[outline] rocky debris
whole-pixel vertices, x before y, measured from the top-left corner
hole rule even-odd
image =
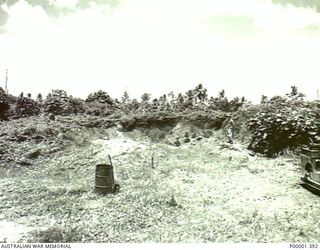
[[[183,141],[185,142],[183,143],[189,143],[190,141],[189,134],[187,131],[185,134],[185,137]]]
[[[25,158],[26,157],[23,157],[17,160],[16,161],[17,164],[24,166],[28,166],[32,165],[31,161],[30,160]]]
[[[40,135],[35,135],[31,137],[31,139],[37,141],[35,142],[40,142],[44,140],[46,138],[44,136]]]
[[[55,150],[62,150],[70,141],[67,136],[81,135],[84,130],[87,137],[93,129],[78,124],[80,117],[63,117],[57,116],[57,120],[49,122],[47,118],[32,121],[32,125],[27,118],[21,123],[15,122],[4,128],[0,140],[4,144],[3,151],[19,157],[17,171],[29,170],[15,178],[11,178],[12,171],[4,171],[8,173],[8,178],[1,181],[5,201],[1,200],[1,206],[11,206],[5,212],[5,218],[11,221],[18,220],[39,227],[50,225],[57,226],[61,233],[55,234],[50,228],[45,231],[46,240],[51,240],[56,237],[60,240],[68,233],[73,241],[96,242],[101,241],[124,242],[128,241],[179,242],[197,239],[203,242],[219,241],[212,236],[216,234],[225,242],[256,241],[314,241],[319,235],[318,226],[311,222],[317,220],[316,212],[319,208],[311,195],[300,189],[292,189],[291,185],[299,178],[292,161],[280,168],[276,165],[284,162],[283,158],[276,161],[258,157],[248,157],[244,151],[227,148],[220,149],[219,131],[199,127],[189,122],[180,122],[167,130],[162,130],[158,127],[138,129],[128,132],[119,132],[115,127],[107,130],[96,128],[97,133],[110,132],[110,139],[98,139],[88,147],[81,148],[72,146],[62,153],[52,155]],[[99,161],[106,162],[108,154],[112,155],[121,190],[118,196],[104,198],[96,197],[92,192],[93,186],[94,166]],[[35,146],[35,139],[29,139],[23,142],[12,142],[4,139],[11,136],[12,131],[21,129],[21,133],[29,126],[34,127],[32,138],[39,136],[39,145]],[[144,139],[148,136],[159,136],[162,132],[167,134],[163,140],[170,138],[181,142],[182,147],[176,148],[163,143],[152,143]],[[292,225],[304,225],[305,236],[297,237]],[[37,154],[38,149],[42,155],[49,156],[29,159],[23,153]],[[45,238],[35,238],[31,235],[29,239],[33,242],[39,242]],[[150,156],[154,157],[155,168],[150,168]],[[39,177],[39,185],[34,185],[34,177]],[[293,215],[289,217],[284,215],[284,211],[290,211]],[[100,231],[115,233],[101,236]],[[213,137],[206,139],[210,130]],[[89,122],[89,118],[83,118],[82,122]],[[48,130],[48,137],[42,132]],[[75,234],[74,228],[80,229]],[[216,213],[220,216],[209,216]],[[134,140],[130,136],[136,136]]]
[[[55,119],[55,115],[51,113],[49,113],[48,116],[49,120],[50,120],[54,121]]]
[[[183,143],[195,142],[213,136],[213,130],[220,129],[227,116],[223,113],[215,111],[205,112],[195,112],[190,114],[181,112],[175,114],[164,112],[159,112],[127,116],[124,117],[115,122],[118,132],[128,132],[136,129],[141,131],[154,142],[164,141],[170,145],[179,146]]]
[[[13,141],[21,143],[22,142],[36,140],[38,141],[42,139],[46,139],[56,137],[59,131],[57,128],[52,128],[45,124],[41,124],[44,126],[38,126],[35,124],[25,124],[25,125],[19,122],[15,124],[12,122],[13,127],[8,129],[10,132],[6,134],[7,135],[3,137],[7,140]]]
[[[176,138],[176,140],[173,144],[174,146],[179,147],[181,145],[181,141],[180,143],[179,138]]]
[[[204,138],[208,138],[212,137],[214,133],[212,129],[201,128],[201,127],[195,125],[189,122],[179,122],[179,123],[168,132],[167,132],[162,140],[164,142],[170,145],[176,146],[180,146],[180,145],[189,143],[194,144],[200,141]]]
[[[26,154],[25,155],[26,158],[29,159],[36,159],[40,156],[41,152],[41,150],[39,149],[34,149],[36,150],[32,150]]]
[[[208,114],[204,113],[199,116],[190,115],[182,113],[175,114],[171,114],[164,112],[144,114],[126,116],[122,118],[114,118],[100,117],[88,115],[78,115],[62,116],[52,114],[48,116],[41,116],[36,118],[36,123],[33,117],[4,122],[0,136],[0,159],[6,162],[16,162],[21,165],[31,165],[40,155],[49,156],[55,153],[64,150],[67,146],[72,145],[82,146],[95,138],[104,139],[108,137],[111,130],[117,135],[120,133],[125,133],[130,137],[138,137],[133,139],[141,139],[142,137],[155,143],[159,143],[163,142],[173,146],[179,147],[183,144],[190,143],[193,145],[204,138],[209,138],[213,133],[213,129],[209,129],[201,123],[201,125],[192,119],[197,119],[201,116],[202,122],[207,121],[211,119]]]
[[[73,143],[83,143],[82,133],[81,131],[86,128],[80,126],[73,122],[72,124],[62,120],[50,120],[46,117],[37,117],[36,120],[31,117],[29,118],[23,118],[16,120],[7,121],[2,124],[2,130],[0,136],[0,160],[7,162],[17,163],[24,166],[29,165],[39,158],[40,155],[45,155],[47,156],[64,149],[67,145],[71,145]]]
[[[127,131],[131,131],[136,128],[153,128],[157,127],[160,128],[169,127],[173,128],[180,122],[186,124],[190,124],[197,127],[205,129],[220,129],[227,116],[222,112],[212,111],[208,112],[204,112],[183,113],[184,112],[176,113],[157,112],[155,113],[143,114],[128,116],[120,119],[119,123],[121,126],[121,131],[125,132]]]

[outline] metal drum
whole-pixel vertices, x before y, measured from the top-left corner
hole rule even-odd
[[[113,193],[114,189],[114,181],[113,166],[110,164],[98,164],[97,166],[96,164],[95,183],[95,192],[102,194],[106,194]]]

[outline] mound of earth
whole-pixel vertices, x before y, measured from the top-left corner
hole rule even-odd
[[[320,230],[316,222],[320,219],[318,214],[319,208],[318,197],[299,186],[300,170],[298,158],[289,155],[271,159],[251,154],[242,144],[237,143],[230,145],[225,143],[226,139],[221,131],[196,124],[187,120],[177,120],[173,123],[163,127],[136,126],[129,131],[123,131],[119,120],[97,119],[93,117],[59,117],[53,122],[44,117],[3,123],[4,129],[0,137],[2,143],[10,145],[0,168],[1,203],[0,208],[3,223],[8,222],[21,226],[20,233],[9,239],[18,242],[197,242],[317,242]],[[120,185],[120,193],[103,196],[94,193],[96,164],[108,162],[108,154],[112,158],[116,183]],[[15,159],[8,161],[7,155],[19,156],[40,147],[40,153],[31,153],[28,159],[32,165],[18,164]],[[44,153],[59,142],[65,147],[55,152]],[[190,141],[182,142],[178,147],[173,141],[178,138],[180,142],[186,139],[186,132]],[[29,128],[35,128],[29,135]],[[210,136],[204,135],[210,131]],[[50,128],[51,133],[45,132]]]

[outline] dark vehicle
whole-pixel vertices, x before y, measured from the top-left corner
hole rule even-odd
[[[307,148],[302,148],[301,163],[304,176],[301,178],[302,182],[302,186],[313,192],[313,193],[320,194],[320,144],[311,143],[309,147]]]

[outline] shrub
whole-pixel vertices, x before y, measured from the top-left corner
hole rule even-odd
[[[0,120],[6,120],[8,118],[8,114],[10,107],[9,100],[8,96],[2,88],[0,86]]]
[[[61,98],[50,96],[48,96],[45,101],[43,105],[44,111],[46,113],[51,113],[55,115],[63,115],[64,113],[64,108],[66,104],[65,101],[60,99]]]
[[[249,147],[252,150],[266,155],[270,157],[278,153],[287,148],[292,149],[298,148],[302,145],[308,144],[311,141],[319,141],[318,132],[320,125],[319,119],[320,117],[320,105],[316,102],[305,102],[301,100],[293,99],[289,99],[281,97],[277,97],[272,99],[271,99],[268,105],[260,105],[253,117],[253,118],[248,121],[247,125],[252,134],[252,138]]]
[[[92,103],[88,103],[87,106],[86,113],[91,115],[98,116],[108,116],[112,114],[112,111],[109,105],[102,103],[98,102],[94,102]]]
[[[49,94],[44,102],[43,106],[45,114],[46,113],[51,113],[55,115],[67,115],[71,114],[84,113],[86,109],[84,101],[83,101],[79,98],[74,98],[71,96],[68,97],[66,92],[63,90],[52,90],[52,93]]]
[[[225,95],[225,91],[223,89],[220,93],[219,91],[219,96],[215,98],[211,97],[209,100],[209,109],[216,110],[218,110],[226,112],[235,112],[239,110],[247,101],[243,96],[242,98],[236,97],[230,101],[228,99]]]
[[[99,91],[89,94],[89,95],[85,101],[88,102],[94,102],[96,101],[100,103],[104,103],[112,105],[114,102],[110,96],[105,91],[99,90]]]
[[[40,111],[40,107],[39,103],[29,98],[23,97],[18,97],[16,103],[14,110],[14,117],[17,118],[27,117],[32,116],[39,115]]]
[[[79,98],[72,98],[72,97],[68,99],[68,112],[71,113],[77,114],[80,113],[84,113],[86,109],[85,104],[83,100]]]
[[[45,100],[43,106],[45,114],[46,113],[51,113],[55,115],[64,115],[65,113],[66,108],[67,104],[67,98],[68,100],[67,93],[63,90],[52,90],[52,92],[48,94],[48,95]]]

